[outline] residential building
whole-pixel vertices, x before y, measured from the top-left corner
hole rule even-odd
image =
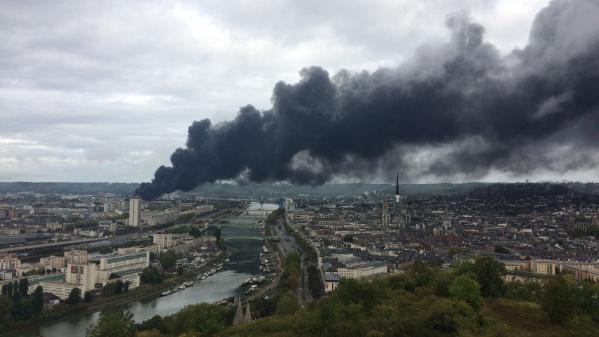
[[[94,289],[97,281],[98,277],[97,265],[93,263],[89,263],[85,264],[70,264],[67,266],[67,270],[65,279],[66,283],[78,285],[82,292],[88,291]]]
[[[531,260],[531,265],[530,269],[532,273],[538,274],[549,275],[555,275],[556,273],[556,268],[558,263],[556,261],[548,260]]]
[[[84,264],[88,262],[88,255],[86,250],[71,250],[69,251],[65,251],[64,254],[65,260],[65,264]]]
[[[66,258],[63,256],[58,256],[50,255],[52,256],[44,257],[40,258],[40,266],[42,267],[46,270],[61,270],[65,267],[66,263],[65,264]]]
[[[119,254],[101,257],[100,260],[98,274],[98,283],[107,284],[111,274],[119,275],[123,282],[130,281],[130,288],[134,288],[140,285],[140,281],[139,276],[144,268],[149,267],[149,252],[145,251],[140,251],[140,252],[118,255]]]
[[[159,249],[167,249],[173,246],[173,236],[172,234],[160,233],[155,233],[153,237],[153,243],[158,246]]]
[[[338,267],[337,270],[337,274],[342,278],[356,279],[360,279],[380,275],[387,274],[387,267],[385,263],[380,261],[374,261],[370,262],[363,262],[358,264],[354,264],[350,266]]]

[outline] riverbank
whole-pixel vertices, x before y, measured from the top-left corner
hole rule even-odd
[[[130,312],[137,323],[147,321],[156,316],[165,317],[170,317],[188,306],[203,303],[216,303],[224,299],[243,297],[248,287],[243,286],[245,280],[260,273],[261,254],[264,243],[263,236],[258,234],[254,228],[263,217],[265,212],[275,210],[278,206],[274,204],[261,204],[252,202],[249,206],[237,210],[228,221],[222,221],[213,225],[219,227],[222,240],[226,243],[227,254],[218,257],[212,264],[223,264],[222,270],[191,286],[167,296],[158,296],[164,289],[157,288],[153,295],[146,289],[143,294],[132,299],[121,297],[118,302],[112,302],[104,307],[112,311],[114,307]],[[102,306],[92,309],[86,309],[50,322],[44,321],[41,325],[31,326],[26,330],[22,330],[6,336],[13,337],[37,337],[41,336],[50,337],[84,337],[89,326],[98,320]]]
[[[122,307],[137,301],[148,301],[158,298],[162,292],[184,282],[195,279],[198,273],[202,273],[209,270],[215,265],[224,261],[230,254],[225,250],[215,258],[199,268],[195,270],[188,271],[181,275],[175,275],[165,280],[159,284],[143,284],[136,288],[120,294],[111,296],[102,296],[94,297],[93,301],[89,303],[82,303],[75,305],[62,304],[44,311],[39,315],[28,320],[14,322],[10,326],[4,327],[2,331],[8,337],[16,337],[26,335],[30,335],[43,326],[65,320],[71,319],[107,308],[115,308]]]

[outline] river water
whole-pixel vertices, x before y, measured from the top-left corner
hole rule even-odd
[[[242,282],[249,277],[259,273],[259,256],[263,242],[259,231],[250,229],[251,226],[255,226],[259,220],[264,219],[264,213],[274,210],[279,206],[273,204],[252,203],[247,211],[239,217],[232,219],[227,223],[220,224],[222,236],[228,246],[230,255],[229,262],[224,262],[223,270],[199,282],[195,282],[194,286],[165,297],[160,297],[150,300],[132,302],[122,308],[133,313],[135,321],[140,322],[157,315],[163,316],[173,314],[187,305],[203,302],[211,303],[225,298],[239,295],[243,293]],[[53,337],[84,337],[87,328],[100,317],[98,312],[86,312],[79,315],[66,317],[60,321],[47,324],[37,329],[10,335],[16,337],[32,337],[36,336]]]

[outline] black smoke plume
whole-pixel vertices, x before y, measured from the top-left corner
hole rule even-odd
[[[389,176],[399,167],[403,180],[424,177],[482,177],[494,170],[516,174],[545,170],[565,172],[586,167],[596,167],[599,131],[599,4],[595,0],[556,0],[535,17],[527,46],[504,55],[484,39],[484,26],[471,22],[465,14],[449,15],[446,23],[451,32],[450,42],[439,46],[419,50],[411,60],[396,68],[386,68],[371,72],[351,73],[343,70],[333,76],[317,66],[301,70],[301,79],[297,84],[276,83],[273,93],[271,110],[259,111],[250,105],[242,107],[234,120],[217,125],[206,119],[194,122],[189,128],[186,148],[176,150],[171,156],[172,167],[159,166],[151,183],[143,183],[136,192],[144,198],[151,199],[176,190],[190,191],[201,183],[230,179],[256,181],[285,181],[298,184],[320,184],[336,177],[354,177]]]

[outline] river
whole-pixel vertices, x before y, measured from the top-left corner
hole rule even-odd
[[[229,262],[224,262],[223,270],[199,282],[195,282],[194,286],[165,297],[159,297],[151,300],[131,302],[122,308],[132,313],[136,322],[144,321],[156,315],[163,316],[173,314],[187,305],[203,302],[211,303],[227,297],[237,296],[243,293],[242,282],[249,277],[259,273],[259,256],[263,242],[259,231],[251,230],[249,226],[255,226],[259,220],[263,219],[265,211],[275,210],[278,206],[274,204],[263,204],[252,202],[245,213],[220,225],[222,236],[227,244],[230,253]],[[44,325],[37,329],[21,333],[11,334],[11,336],[26,337],[40,336],[49,337],[84,337],[88,327],[98,319],[100,312],[87,312],[77,315],[66,317],[62,320]]]

